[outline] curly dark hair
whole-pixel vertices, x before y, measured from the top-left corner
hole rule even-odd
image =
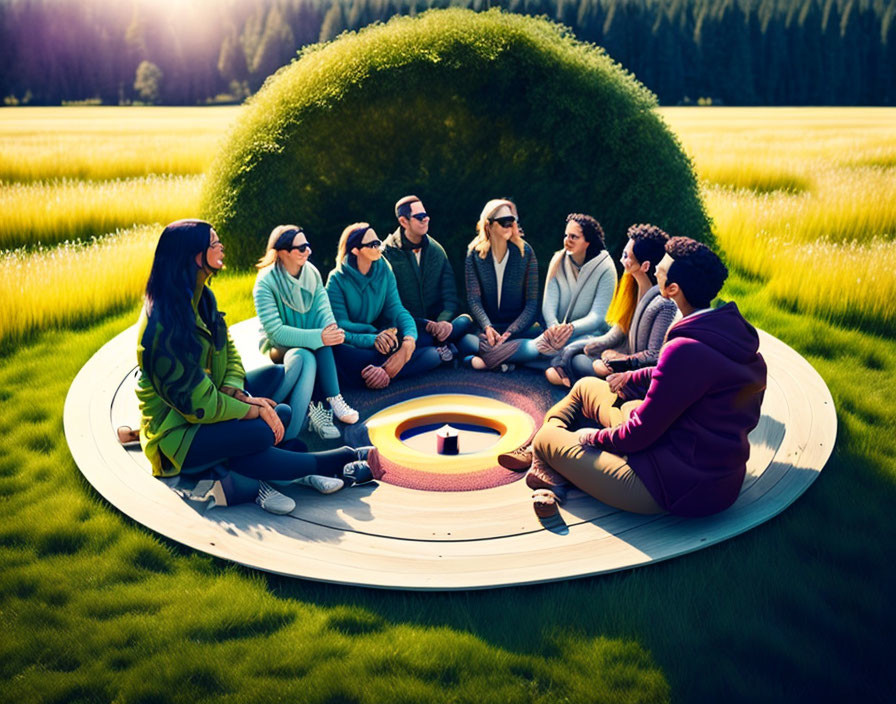
[[[704,244],[687,237],[673,237],[665,244],[665,251],[674,260],[668,271],[666,284],[677,282],[689,304],[699,309],[708,307],[721,289],[728,275],[728,270],[717,254]]]
[[[649,224],[635,224],[628,228],[627,237],[633,241],[632,253],[637,261],[641,263],[648,261],[651,265],[646,273],[651,281],[656,284],[656,277],[655,273],[656,267],[666,253],[665,246],[670,238],[668,234],[657,226]]]
[[[585,255],[585,262],[591,259],[602,251],[606,249],[604,232],[598,221],[593,217],[589,215],[580,213],[569,213],[566,218],[567,223],[572,221],[577,223],[581,227],[585,240],[589,243]]]

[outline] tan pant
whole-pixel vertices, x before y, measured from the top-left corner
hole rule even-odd
[[[603,379],[587,377],[578,381],[567,396],[548,411],[543,425],[533,439],[533,453],[580,489],[608,505],[638,514],[654,514],[664,512],[650,494],[640,479],[628,465],[626,458],[592,447],[583,447],[579,441],[579,431],[585,419],[596,420],[604,427],[611,427],[623,423],[641,402],[637,401],[626,402],[621,408],[613,406],[617,398]]]

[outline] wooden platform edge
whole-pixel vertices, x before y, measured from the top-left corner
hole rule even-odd
[[[734,507],[717,516],[696,521],[665,516],[658,519],[672,535],[685,527],[691,532],[700,525],[707,530],[719,521],[728,522],[738,517],[742,522],[736,532],[726,532],[714,539],[704,539],[699,546],[654,559],[643,553],[643,561],[630,553],[626,562],[606,569],[588,569],[587,548],[581,545],[582,555],[569,556],[560,572],[541,578],[527,578],[513,570],[505,570],[500,578],[495,573],[484,574],[473,571],[450,575],[414,575],[417,581],[411,583],[400,573],[378,572],[379,581],[375,581],[361,571],[319,560],[307,555],[288,571],[277,569],[267,558],[279,559],[279,554],[265,555],[271,548],[250,542],[235,551],[218,545],[214,532],[195,526],[198,530],[186,537],[174,530],[159,529],[158,520],[151,520],[151,514],[158,518],[159,511],[171,498],[170,490],[150,476],[146,476],[146,507],[135,515],[120,508],[114,499],[121,483],[108,470],[103,478],[89,468],[98,459],[112,459],[122,451],[110,432],[108,438],[94,437],[91,420],[110,424],[110,404],[96,403],[97,385],[91,374],[93,360],[100,362],[107,375],[100,397],[111,399],[122,380],[134,365],[133,359],[122,359],[117,349],[132,345],[135,328],[128,328],[103,346],[79,372],[69,389],[63,412],[65,434],[77,466],[96,490],[118,510],[169,539],[215,556],[268,572],[318,581],[376,588],[436,591],[495,588],[533,584],[599,575],[669,559],[734,537],[777,515],[793,503],[813,481],[832,453],[837,430],[837,418],[830,392],[820,375],[808,362],[780,340],[760,330],[771,356],[782,352],[791,360],[799,360],[796,383],[811,383],[815,397],[822,400],[822,407],[801,418],[800,426],[808,421],[808,438],[791,449],[794,466],[814,466],[816,470],[801,486],[778,498],[771,513],[762,512],[751,522],[747,505]],[[529,535],[533,548],[546,546],[560,536]],[[358,536],[361,544],[372,538]],[[576,540],[570,540],[566,547],[572,548]],[[128,345],[121,343],[129,337]]]

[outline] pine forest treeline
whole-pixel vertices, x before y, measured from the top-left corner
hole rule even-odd
[[[53,105],[68,101],[91,101],[114,104],[136,101],[184,105],[241,99],[258,89],[268,75],[292,59],[299,48],[398,14],[416,14],[432,7],[465,6],[478,11],[498,6],[513,12],[547,16],[571,27],[578,38],[599,45],[656,93],[662,105],[702,100],[734,105],[896,105],[896,0],[491,0],[197,0],[181,3],[152,0],[0,0],[0,95],[7,104]]]

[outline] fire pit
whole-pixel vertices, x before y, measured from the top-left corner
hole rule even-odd
[[[408,400],[383,409],[369,418],[366,423],[371,443],[379,448],[386,471],[384,481],[414,488],[442,490],[453,488],[483,488],[490,483],[468,482],[475,475],[496,470],[498,454],[517,448],[530,438],[536,426],[530,414],[496,399],[468,394],[435,394]]]

